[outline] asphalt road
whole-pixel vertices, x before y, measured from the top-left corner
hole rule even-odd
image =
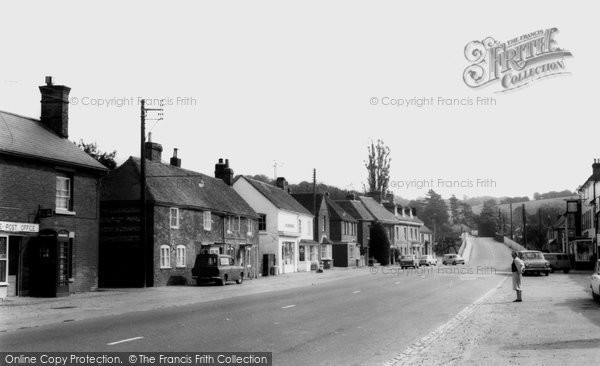
[[[510,253],[506,247],[489,239],[475,239],[469,266],[423,267],[419,270],[400,270],[396,267],[373,267],[372,273],[349,279],[341,279],[316,286],[251,295],[209,302],[119,315],[14,331],[0,335],[0,348],[4,351],[185,351],[189,352],[262,351],[273,352],[274,364],[296,365],[313,364],[379,364],[396,355],[416,340],[426,335],[501,282],[509,269]]]

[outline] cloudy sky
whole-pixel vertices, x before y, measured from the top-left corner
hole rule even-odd
[[[131,155],[139,156],[139,97],[167,100],[164,121],[148,121],[155,141],[164,145],[163,160],[168,160],[174,147],[179,148],[183,167],[211,174],[218,157],[229,158],[236,174],[264,174],[272,177],[274,161],[278,163],[278,173],[292,182],[311,179],[313,167],[317,169],[319,181],[345,188],[361,189],[366,179],[366,147],[370,140],[381,138],[390,146],[395,193],[408,199],[426,194],[426,185],[406,187],[409,181],[426,181],[445,196],[456,195],[532,196],[534,192],[577,188],[591,173],[592,159],[600,157],[599,126],[597,114],[599,77],[597,66],[600,53],[595,28],[597,9],[593,2],[523,1],[482,4],[478,2],[307,1],[151,2],[104,2],[91,5],[79,2],[39,3],[12,2],[4,5],[0,30],[3,35],[3,54],[0,72],[0,109],[39,118],[39,89],[46,75],[52,75],[56,83],[71,86],[70,139],[96,141],[103,150],[117,150],[120,163]],[[558,28],[555,41],[574,55],[564,60],[567,74],[543,79],[511,92],[500,93],[500,84],[473,90],[463,83],[463,72],[469,64],[463,52],[467,43],[491,36],[501,42],[541,29]],[[431,106],[391,106],[391,99],[434,98]],[[439,99],[474,100],[474,105],[439,105]],[[477,98],[494,98],[495,105],[476,105]],[[477,179],[492,183],[477,187]]]

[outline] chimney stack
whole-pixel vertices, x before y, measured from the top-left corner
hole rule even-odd
[[[288,192],[288,183],[284,177],[277,177],[275,186],[285,191],[286,192]]]
[[[594,159],[594,162],[592,166],[593,171],[593,175],[596,176],[600,176],[600,159]]]
[[[46,85],[38,87],[41,93],[41,114],[40,119],[41,123],[58,135],[63,138],[68,138],[68,109],[70,88],[62,85],[54,85],[51,75],[45,77]]]
[[[233,183],[234,174],[233,170],[229,166],[229,160],[226,158],[224,163],[222,158],[219,158],[218,162],[215,166],[215,171],[214,173],[216,178],[223,180],[227,185],[231,186]]]
[[[163,149],[161,144],[155,143],[151,141],[151,133],[148,133],[148,140],[145,144],[145,151],[146,159],[152,161],[159,162],[160,164],[161,160],[162,151]]]
[[[178,149],[176,148],[174,148],[173,155],[170,159],[170,164],[173,166],[180,168],[181,166],[181,159],[177,157]]]

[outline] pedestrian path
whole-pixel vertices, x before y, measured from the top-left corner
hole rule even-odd
[[[589,273],[573,272],[569,274],[556,273],[549,276],[526,276],[523,280],[523,303],[514,303],[515,294],[510,281],[504,281],[495,293],[476,306],[473,312],[448,334],[438,338],[438,342],[421,352],[410,363],[420,365],[509,365],[539,365],[596,364],[600,353],[600,304],[593,301],[588,288]]]

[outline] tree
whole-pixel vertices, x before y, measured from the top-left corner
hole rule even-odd
[[[479,216],[478,223],[478,232],[479,236],[486,237],[494,237],[498,227],[498,215],[497,204],[495,200],[491,199],[484,202],[482,210]]]
[[[112,170],[116,168],[117,164],[115,160],[116,154],[116,150],[110,153],[102,152],[98,147],[96,142],[86,143],[81,139],[76,145],[93,158],[109,169]]]
[[[390,178],[390,164],[391,160],[390,156],[390,150],[381,139],[378,139],[376,145],[371,139],[371,143],[368,147],[368,160],[364,162],[368,173],[367,182],[368,192],[378,192],[383,195],[387,192]]]
[[[442,231],[445,224],[447,227],[448,219],[448,208],[441,195],[430,189],[425,199],[423,211],[421,218],[429,228],[433,230],[434,234],[434,240],[437,240],[445,235]]]
[[[450,207],[451,221],[454,225],[455,224],[459,223],[460,219],[459,200],[454,196],[456,195],[452,195],[452,196],[449,200]]]
[[[460,223],[464,224],[472,228],[476,227],[475,226],[475,216],[470,205],[465,202],[460,201],[462,202],[459,202],[459,219]]]
[[[390,260],[391,249],[391,245],[388,236],[384,227],[380,222],[376,222],[370,229],[370,253],[373,258],[382,265],[388,265]]]

